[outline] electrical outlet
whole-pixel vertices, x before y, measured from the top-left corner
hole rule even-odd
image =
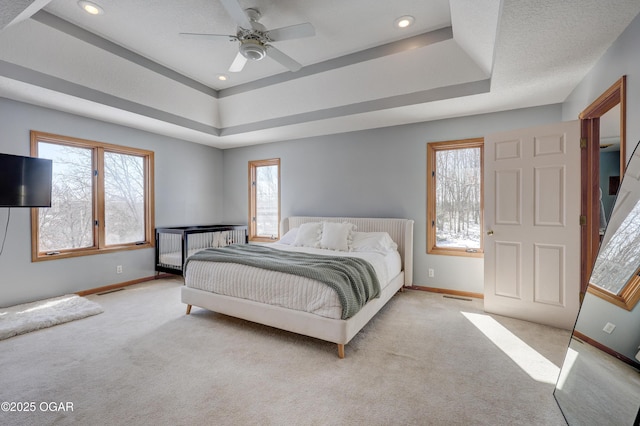
[[[434,276],[434,270],[433,268],[429,268],[428,271],[428,277],[433,278]]]
[[[121,274],[123,272],[122,265],[117,265],[116,270],[117,274]]]
[[[611,334],[614,330],[616,326],[613,324],[609,322],[604,326],[603,331],[609,334]]]

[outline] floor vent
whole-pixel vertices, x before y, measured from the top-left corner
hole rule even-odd
[[[441,297],[446,298],[455,299],[459,300],[468,301],[472,301],[472,299],[463,297],[447,295],[444,295]]]
[[[124,288],[117,288],[119,289],[115,289],[99,293],[96,294],[99,296],[108,294],[125,290]]]

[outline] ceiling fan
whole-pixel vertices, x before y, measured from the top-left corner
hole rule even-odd
[[[214,40],[240,41],[239,51],[230,67],[228,72],[240,72],[248,60],[258,61],[268,56],[292,71],[298,71],[302,65],[269,43],[285,40],[314,36],[316,31],[311,23],[305,23],[269,30],[257,21],[261,18],[260,12],[255,7],[244,10],[237,0],[219,0],[238,26],[237,33],[232,35],[189,33],[179,33],[183,36],[198,38],[206,38]]]

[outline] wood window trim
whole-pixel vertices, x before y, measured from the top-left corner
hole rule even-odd
[[[623,288],[619,294],[614,294],[590,283],[587,290],[587,292],[607,301],[619,307],[631,312],[640,299],[640,276],[636,273]]]
[[[273,242],[275,238],[263,237],[257,236],[257,223],[252,219],[256,217],[256,186],[252,184],[256,179],[256,170],[258,167],[271,166],[278,166],[278,174],[277,178],[278,182],[278,213],[277,217],[278,225],[278,234],[275,239],[279,239],[279,235],[280,231],[279,226],[281,218],[280,205],[281,207],[281,183],[280,162],[280,158],[273,158],[271,159],[249,161],[248,166],[248,187],[249,201],[248,199],[249,209],[248,228],[249,234],[248,239],[252,242]]]
[[[140,149],[76,138],[32,130],[30,134],[31,156],[38,157],[38,143],[42,142],[75,147],[93,149],[93,164],[100,170],[104,170],[103,155],[104,151],[145,157],[144,163],[145,235],[145,240],[140,242],[112,245],[105,245],[105,239],[104,226],[93,226],[94,245],[91,247],[60,250],[51,255],[39,251],[39,241],[38,208],[31,208],[31,240],[32,262],[35,262],[92,255],[121,251],[151,248],[155,246],[155,236],[154,229],[155,223],[154,180],[154,152]],[[96,195],[101,184],[104,188],[104,178],[103,173],[98,173],[92,184],[94,211],[94,219],[98,218],[100,224],[104,224],[105,210],[104,198]]]
[[[482,229],[484,208],[484,138],[473,138],[469,139],[436,142],[431,142],[427,144],[427,254],[458,256],[474,258],[482,258],[484,255],[484,242]],[[481,222],[480,243],[480,248],[474,252],[470,252],[463,248],[449,248],[437,247],[436,242],[436,236],[432,226],[435,222],[436,211],[435,210],[435,203],[429,200],[435,200],[436,186],[435,172],[436,166],[436,152],[441,150],[454,149],[464,149],[466,148],[480,148],[480,162],[481,166],[480,181],[480,218]]]

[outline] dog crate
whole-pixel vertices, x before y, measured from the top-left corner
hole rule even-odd
[[[164,227],[155,229],[156,244],[155,257],[155,272],[165,272],[179,275],[183,275],[183,267],[188,256],[206,248],[222,247],[232,244],[248,244],[248,227],[244,225],[207,225],[204,226]]]

